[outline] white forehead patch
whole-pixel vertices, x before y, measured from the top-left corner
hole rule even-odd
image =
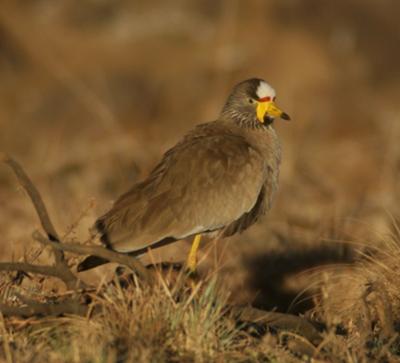
[[[276,96],[276,93],[274,89],[267,83],[263,81],[262,80],[257,88],[256,93],[258,97],[259,98],[270,97],[272,98]]]

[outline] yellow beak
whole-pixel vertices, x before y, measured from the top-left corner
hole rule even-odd
[[[257,105],[257,117],[260,122],[263,123],[265,122],[265,118],[268,117],[273,119],[278,117],[285,120],[290,120],[290,119],[289,115],[284,112],[280,109],[277,106],[274,101],[260,101]]]

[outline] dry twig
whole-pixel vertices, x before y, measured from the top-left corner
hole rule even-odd
[[[15,174],[20,184],[27,193],[31,200],[41,223],[42,227],[50,240],[59,243],[59,237],[48,214],[47,209],[39,192],[21,166],[12,158],[5,153],[0,153],[0,160],[9,166]],[[25,263],[4,263],[0,264],[0,270],[13,270],[36,273],[57,277],[61,279],[65,283],[68,288],[73,289],[83,285],[71,271],[67,265],[63,251],[55,248],[53,250],[55,257],[55,266],[38,266]]]
[[[15,316],[28,317],[38,315],[42,315],[46,316],[57,315],[70,314],[81,315],[86,315],[86,314],[90,306],[79,303],[78,301],[71,300],[60,303],[30,303],[25,306],[9,306],[4,304],[0,304],[0,309],[1,313],[5,316]]]
[[[307,319],[290,314],[274,312],[269,312],[251,307],[250,306],[244,307],[235,306],[237,307],[232,307],[231,311],[236,315],[239,321],[255,323],[255,324],[268,326],[280,331],[290,331],[305,337],[310,342],[315,345],[318,345],[322,340],[321,334],[318,331]]]
[[[113,251],[100,246],[90,245],[85,245],[74,243],[67,243],[60,244],[56,242],[50,240],[44,237],[39,231],[34,231],[32,237],[37,241],[45,245],[51,246],[53,248],[58,249],[76,254],[83,255],[93,255],[104,258],[112,262],[118,263],[126,266],[138,273],[140,277],[144,278],[148,283],[152,283],[152,276],[146,268],[142,264],[139,260],[131,256]]]
[[[68,265],[64,255],[64,250],[72,253],[86,255],[90,254],[105,258],[112,262],[116,262],[125,265],[130,268],[149,283],[153,282],[152,276],[148,270],[135,258],[109,250],[100,246],[90,246],[78,244],[67,244],[61,243],[60,239],[48,214],[47,209],[39,192],[33,183],[20,165],[12,158],[4,153],[0,153],[0,162],[4,162],[12,169],[20,184],[27,193],[30,198],[47,237],[46,237],[38,231],[33,232],[33,239],[43,245],[51,247],[55,257],[55,261],[54,265],[36,265],[25,262],[0,262],[0,271],[19,271],[25,273],[32,273],[55,277],[64,282],[68,289],[74,290],[78,294],[86,285],[75,276]],[[87,306],[81,304],[75,299],[57,304],[43,304],[32,301],[25,301],[26,306],[20,307],[8,306],[0,303],[0,311],[5,315],[16,315],[23,316],[43,314],[50,315],[65,313],[77,313],[82,314],[87,310]]]

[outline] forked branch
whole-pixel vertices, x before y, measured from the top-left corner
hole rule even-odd
[[[48,214],[47,209],[39,192],[33,183],[20,165],[15,160],[5,153],[1,151],[0,156],[0,160],[6,164],[12,169],[16,176],[20,184],[24,189],[27,193],[31,200],[41,223],[42,227],[48,236],[49,239],[53,241],[59,241],[59,238],[53,224],[50,219]],[[57,262],[64,260],[64,256],[63,251],[59,250],[54,251]]]
[[[49,216],[47,209],[39,192],[31,180],[20,165],[12,158],[5,153],[0,153],[0,160],[9,166],[17,177],[18,181],[30,198],[41,223],[42,227],[46,234],[47,238],[38,231],[33,232],[33,238],[40,243],[52,248],[55,258],[55,265],[35,265],[23,262],[8,262],[0,263],[0,271],[22,271],[26,273],[34,273],[58,278],[64,282],[69,289],[83,288],[86,285],[76,277],[70,269],[65,259],[64,251],[85,255],[91,254],[108,259],[112,262],[116,262],[127,266],[136,272],[149,283],[152,281],[151,275],[138,260],[129,256],[112,251],[99,246],[89,246],[78,244],[67,244],[61,243],[60,239]]]
[[[72,253],[82,255],[94,255],[108,260],[112,262],[118,263],[126,266],[136,272],[142,278],[147,282],[151,284],[153,281],[153,277],[151,273],[147,270],[139,260],[131,256],[113,251],[100,246],[90,245],[85,245],[74,243],[63,243],[61,244],[50,240],[44,237],[39,231],[34,231],[32,237],[37,241],[42,244],[49,246],[53,248]]]
[[[5,153],[1,152],[0,155],[0,160],[6,164],[12,169],[20,184],[27,193],[30,198],[41,223],[42,227],[46,233],[49,239],[58,244],[60,243],[58,235],[50,218],[47,209],[39,192],[29,177],[20,165],[15,160]],[[55,257],[55,266],[38,266],[26,263],[0,263],[0,270],[4,271],[6,270],[10,271],[14,270],[34,273],[38,273],[44,275],[56,277],[62,280],[70,290],[79,287],[83,287],[83,283],[79,281],[77,277],[71,272],[65,259],[63,251],[59,249],[53,248],[53,252]]]

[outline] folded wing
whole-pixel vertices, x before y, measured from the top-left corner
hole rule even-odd
[[[97,221],[96,225],[102,235],[102,240],[111,248],[120,252],[130,252],[140,250],[162,241],[181,239],[196,234],[222,229],[250,213],[259,199],[266,176],[263,158],[243,137],[214,127],[210,133],[206,127],[197,129],[164,155],[162,160],[145,181],[136,185],[116,201],[112,209]]]

